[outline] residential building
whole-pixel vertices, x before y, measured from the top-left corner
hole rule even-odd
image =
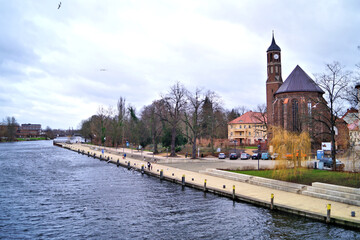
[[[20,137],[37,137],[41,135],[41,124],[32,124],[28,123],[30,124],[21,124],[20,128],[18,130],[17,135]]]
[[[233,120],[228,123],[228,140],[232,141],[236,140],[240,144],[247,144],[251,145],[260,143],[258,142],[266,140],[266,135],[267,131],[266,126],[266,116],[259,112],[254,112],[250,111],[237,118]]]

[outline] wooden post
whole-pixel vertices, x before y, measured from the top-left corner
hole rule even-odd
[[[142,165],[141,168],[141,173],[144,174],[144,165]]]
[[[208,179],[205,179],[204,182],[204,192],[208,191],[207,190],[206,188],[207,180]]]
[[[327,214],[326,223],[330,223],[331,209],[331,204],[327,204]]]
[[[235,200],[235,185],[233,185],[233,200]]]
[[[185,186],[185,174],[183,174],[182,177],[182,185]]]
[[[163,169],[161,169],[160,172],[160,179],[163,179]]]
[[[132,168],[130,166],[130,160],[128,163],[128,169]]]
[[[274,195],[275,194],[271,193],[271,204],[270,209],[272,210],[273,209],[274,199]]]

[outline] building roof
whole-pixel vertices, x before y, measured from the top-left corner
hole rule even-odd
[[[229,122],[229,124],[262,124],[263,122],[263,118],[262,113],[259,112],[255,112],[249,111],[237,118]],[[266,120],[266,114],[265,116],[265,122]]]
[[[280,47],[276,44],[274,37],[274,33],[272,37],[272,42],[270,46],[267,50],[267,52],[272,51],[281,51]]]
[[[318,92],[322,94],[326,93],[309,77],[299,65],[298,64],[295,68],[280,87],[276,92],[275,94],[291,92]]]

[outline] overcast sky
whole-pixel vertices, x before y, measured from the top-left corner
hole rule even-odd
[[[44,128],[77,128],[81,121],[95,114],[100,106],[115,106],[119,97],[123,97],[140,111],[142,107],[159,98],[161,93],[166,93],[171,85],[178,81],[191,91],[198,87],[214,91],[221,96],[224,108],[229,109],[243,105],[252,108],[265,102],[266,60],[266,51],[271,42],[272,30],[276,31],[275,38],[282,51],[283,80],[299,64],[310,76],[324,71],[324,64],[338,61],[350,70],[354,70],[354,65],[360,62],[360,52],[357,48],[360,43],[360,0],[336,1],[291,1],[197,0],[162,1],[148,0],[141,1],[131,0],[63,0],[59,10],[59,0],[0,0],[0,120],[13,115],[19,123],[39,123]]]

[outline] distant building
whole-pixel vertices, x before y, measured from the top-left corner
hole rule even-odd
[[[247,144],[251,145],[260,143],[258,142],[266,140],[266,124],[264,123],[264,119],[266,122],[266,117],[262,116],[262,113],[249,111],[237,118],[233,120],[228,123],[228,139],[232,141],[235,140],[241,144]]]
[[[17,134],[19,138],[20,137],[37,137],[41,135],[41,124],[22,124],[18,130]]]
[[[342,120],[346,122],[349,134],[349,145],[352,146],[360,146],[360,138],[359,119],[359,112],[357,109],[353,108],[350,109],[349,108],[342,118]]]

